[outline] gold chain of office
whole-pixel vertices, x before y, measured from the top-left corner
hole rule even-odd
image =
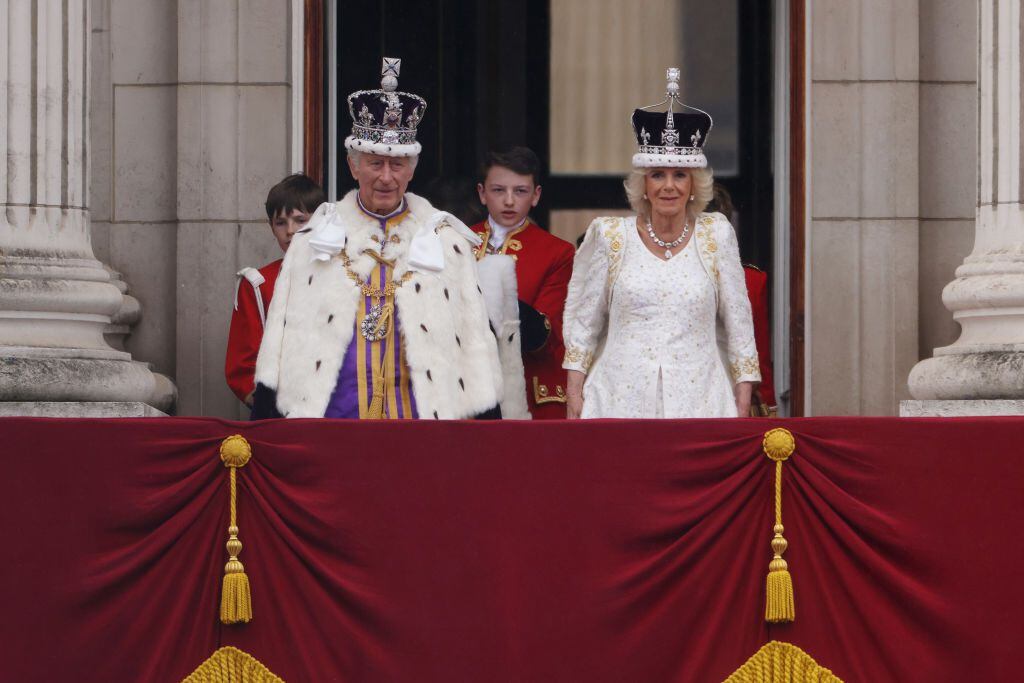
[[[342,260],[348,277],[358,285],[362,294],[377,299],[393,296],[398,288],[413,277],[413,271],[407,271],[399,281],[389,280],[383,288],[372,285],[364,281],[362,277],[351,269],[351,260],[346,256],[342,254]],[[387,261],[381,258],[374,259],[383,265],[394,267],[393,262]],[[376,257],[375,252],[367,251],[372,256]]]

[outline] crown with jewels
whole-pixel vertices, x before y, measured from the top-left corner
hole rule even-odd
[[[345,147],[350,150],[395,157],[408,157],[418,155],[422,147],[416,140],[417,128],[425,112],[427,103],[421,96],[397,91],[401,63],[400,59],[384,57],[382,67],[381,89],[356,91],[348,96],[349,111],[353,121],[352,134],[345,139]]]
[[[632,117],[632,123],[638,144],[638,151],[633,157],[633,166],[638,167],[680,167],[703,168],[708,165],[703,149],[713,124],[711,116],[702,110],[683,104],[679,98],[679,85],[680,69],[672,67],[667,69],[666,101],[635,110]],[[651,111],[667,103],[667,111]]]

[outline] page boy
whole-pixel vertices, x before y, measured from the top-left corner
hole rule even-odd
[[[225,365],[225,374],[228,385],[240,400],[251,407],[256,360],[262,338],[265,319],[283,259],[278,259],[258,269],[247,267],[238,272],[233,313],[230,325]],[[287,249],[293,235],[304,227],[319,205],[326,201],[325,193],[311,178],[302,174],[292,174],[270,189],[265,205],[271,231],[283,252]]]
[[[538,182],[541,164],[535,153],[526,147],[515,147],[503,152],[490,152],[482,165],[477,189],[481,203],[487,207],[489,217],[471,228],[484,239],[477,251],[478,259],[488,253],[509,254],[516,263],[522,346],[528,403],[533,419],[564,419],[566,415],[565,395],[566,373],[561,367],[564,350],[562,335],[562,314],[572,270],[574,250],[569,243],[551,235],[530,220],[528,214],[539,202],[542,190]]]

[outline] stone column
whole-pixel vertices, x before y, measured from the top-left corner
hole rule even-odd
[[[805,413],[812,415],[892,415],[906,396],[905,378],[918,358],[918,238],[921,220],[920,187],[921,85],[918,42],[920,15],[918,0],[849,0],[810,2],[811,26],[809,102],[810,220],[807,229],[806,374]]]
[[[1013,0],[979,0],[978,62],[979,140],[976,225],[973,251],[956,271],[956,278],[943,289],[943,303],[961,327],[961,335],[952,345],[934,349],[934,356],[917,364],[909,375],[909,388],[916,401],[905,401],[900,412],[905,415],[1024,414],[1024,202],[1024,176],[1022,172],[1022,22],[1020,2]],[[957,145],[957,139],[948,139],[946,144]]]
[[[0,216],[0,414],[41,414],[61,408],[54,403],[94,402],[87,412],[96,415],[96,402],[121,404],[113,413],[128,414],[123,404],[147,404],[166,409],[173,397],[173,387],[127,353],[110,347],[104,340],[104,331],[123,306],[123,295],[93,254],[89,233],[88,64],[89,29],[86,0],[6,0],[0,4],[2,18],[0,64]],[[63,406],[74,414],[74,406]]]

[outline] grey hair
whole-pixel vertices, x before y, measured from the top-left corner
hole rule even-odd
[[[362,152],[358,150],[348,149],[347,154],[348,158],[357,166],[359,165]],[[418,163],[419,155],[415,155],[408,157],[400,157],[408,159],[412,168],[415,169]]]
[[[695,221],[700,214],[704,211],[713,198],[713,172],[711,168],[689,168],[691,183],[691,193],[695,199],[687,202],[686,211],[691,221]],[[654,169],[650,168],[634,167],[626,177],[623,183],[628,201],[631,207],[638,215],[649,218],[651,214],[651,203],[645,196],[645,176]]]

